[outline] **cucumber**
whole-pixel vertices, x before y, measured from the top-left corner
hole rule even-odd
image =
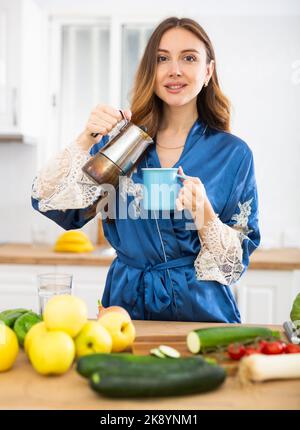
[[[211,365],[217,365],[218,363],[216,358],[209,357],[205,357],[204,359],[206,362],[207,363]]]
[[[154,348],[150,350],[150,354],[155,356],[159,358],[163,358],[167,357],[158,349],[160,348]]]
[[[157,348],[154,348],[150,350],[150,354],[155,356],[159,358],[167,358],[165,357],[174,358],[178,358],[181,356],[180,352],[173,348],[165,345],[161,345]]]
[[[17,309],[13,309],[2,311],[0,314],[0,321],[3,321],[7,326],[12,327],[17,319],[22,315],[30,311],[27,309],[19,308],[15,308]]]
[[[179,358],[180,356],[180,352],[175,349],[166,345],[160,345],[158,348],[161,353],[165,356],[172,358]]]
[[[202,366],[187,368],[180,371],[170,368],[164,374],[148,372],[146,365],[144,371],[136,372],[135,376],[128,374],[124,374],[120,368],[118,374],[111,374],[99,371],[93,373],[90,379],[90,384],[93,390],[105,396],[118,398],[143,397],[154,397],[184,395],[205,392],[213,390],[220,386],[224,381],[226,377],[226,373],[224,369],[218,366],[212,366],[207,364]],[[165,363],[165,360],[159,360],[159,363]],[[174,363],[181,359],[176,360],[170,359]]]
[[[162,359],[152,356],[140,356],[127,353],[111,353],[109,354],[101,353],[82,356],[77,363],[76,370],[81,376],[88,377],[97,371],[105,371],[109,370],[114,371],[120,369],[129,373],[143,371],[147,368],[149,373],[164,372],[164,369],[176,369],[178,370],[186,368],[196,368],[207,364],[203,358],[199,356],[195,357],[186,357],[175,360],[167,357]]]
[[[200,352],[212,349],[216,349],[217,347],[226,346],[233,342],[247,343],[253,341],[257,338],[263,339],[276,338],[280,338],[280,334],[279,331],[274,331],[264,327],[225,327],[213,327],[200,329],[191,331],[187,336],[187,346],[190,352],[196,354]]]

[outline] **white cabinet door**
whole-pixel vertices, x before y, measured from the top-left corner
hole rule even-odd
[[[243,323],[266,324],[281,324],[288,319],[295,293],[294,278],[294,271],[248,270],[241,279],[237,287],[237,299]]]
[[[13,265],[0,265],[0,311],[6,309],[20,307],[28,308],[38,312],[37,275],[43,273],[67,273],[73,275],[73,294],[83,299],[86,303],[88,307],[88,314],[89,318],[96,318],[98,310],[97,305],[98,298],[101,300],[109,267],[105,266],[94,267],[92,266],[84,266],[80,267],[74,266],[64,266],[26,265]]]
[[[20,50],[21,46],[20,41],[20,5],[19,0],[1,0],[0,5],[0,126],[0,131],[9,132],[17,131],[19,124],[19,112],[20,76]]]
[[[55,270],[55,266],[23,265],[0,265],[0,311],[8,309],[21,307],[31,309],[36,312],[39,310],[37,288],[37,275],[43,273],[53,273]]]
[[[88,307],[88,315],[90,319],[96,318],[97,312],[97,301],[102,297],[109,266],[83,266],[19,265],[7,264],[9,265],[0,265],[0,311],[11,308],[22,307],[38,311],[37,279],[37,275],[43,273],[68,273],[73,275],[73,293],[83,299]],[[300,271],[270,271],[248,270],[233,290],[241,313],[242,323],[265,324],[281,324],[288,319],[293,301],[300,290]]]

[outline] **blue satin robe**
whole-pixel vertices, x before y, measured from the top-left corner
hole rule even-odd
[[[122,219],[118,215],[118,199],[116,199],[116,220],[112,223],[103,223],[105,237],[118,254],[109,269],[102,301],[104,306],[119,305],[127,309],[133,319],[152,320],[199,321],[240,323],[240,314],[230,287],[215,281],[197,280],[193,263],[200,250],[200,242],[196,229],[185,229],[187,223],[191,224],[191,218],[184,211],[182,219],[177,219],[174,212],[166,220],[158,213],[154,219],[130,218]],[[247,220],[247,237],[242,241],[244,273],[249,263],[249,255],[259,246],[260,238],[258,222],[258,201],[252,153],[246,142],[229,133],[212,130],[197,119],[188,134],[184,148],[179,160],[173,167],[182,166],[185,174],[200,178],[214,210],[222,222],[230,226],[234,225],[242,205],[246,202],[251,202],[251,212]],[[66,230],[81,228],[88,220],[85,216],[87,209],[71,210],[62,211],[54,210],[41,212]],[[159,159],[154,145],[150,145],[144,158],[140,161],[131,177],[135,183],[142,183],[141,167],[160,167]],[[98,144],[94,145],[90,152],[93,156],[109,140],[105,136]],[[38,211],[38,200],[32,199],[33,207]],[[128,205],[132,202],[134,196],[128,196]]]

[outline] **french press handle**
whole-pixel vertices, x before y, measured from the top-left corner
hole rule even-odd
[[[121,113],[123,119],[120,121],[124,120],[125,122],[125,123],[121,128],[121,129],[127,125],[129,121],[128,120],[124,114],[125,113],[121,110],[118,111]],[[91,136],[95,138],[96,137],[101,133],[91,133]],[[118,123],[114,128],[113,131],[117,126],[118,128]]]

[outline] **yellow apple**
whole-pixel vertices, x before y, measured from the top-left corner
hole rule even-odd
[[[10,369],[14,364],[16,360],[19,350],[19,345],[17,337],[13,330],[1,322],[0,325],[0,372],[6,371]]]
[[[112,338],[112,352],[120,352],[131,346],[133,344],[135,337],[135,328],[132,322],[131,318],[124,313],[116,312],[108,312],[101,316],[98,320],[99,323],[105,327],[110,334]]]
[[[112,339],[110,334],[105,327],[100,324],[96,321],[88,321],[84,326],[78,335],[75,339],[75,346],[77,359],[78,358],[85,355],[96,353],[110,353],[112,349]]]
[[[32,365],[37,372],[43,375],[62,374],[69,370],[75,357],[75,347],[73,339],[66,333],[62,331],[48,331],[33,337],[32,336],[28,349],[28,353],[29,359]]]
[[[45,322],[41,322],[32,326],[25,336],[24,343],[24,350],[26,354],[28,354],[28,350],[32,339],[35,337],[47,332],[47,328],[46,327]]]
[[[56,295],[47,302],[43,316],[47,330],[60,330],[65,332],[73,338],[75,338],[87,321],[87,307],[84,301],[78,297],[70,295]]]

